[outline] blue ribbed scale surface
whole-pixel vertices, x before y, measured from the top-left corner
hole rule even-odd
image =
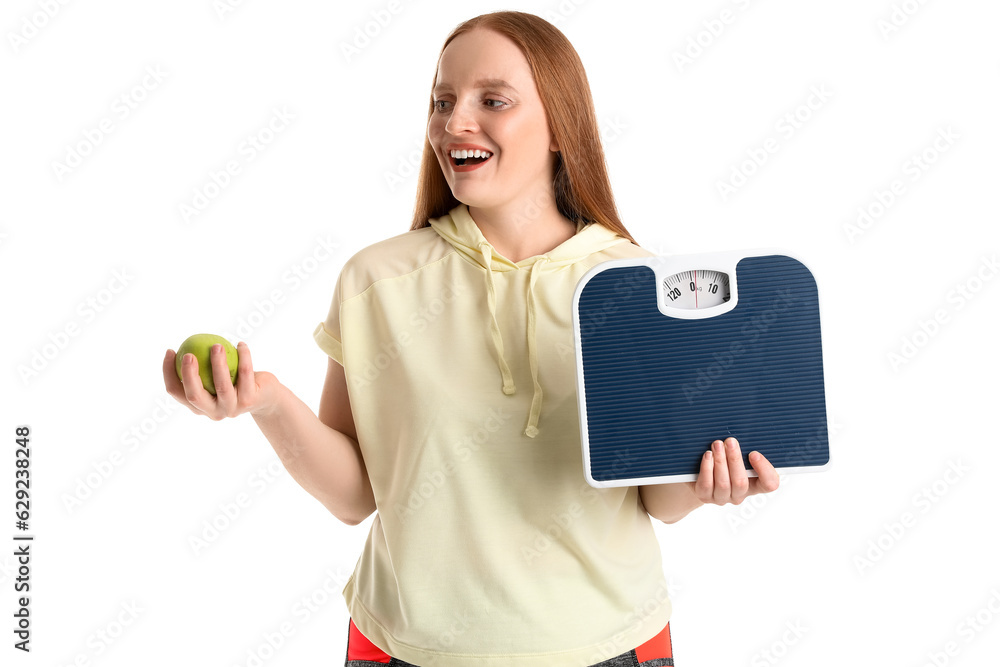
[[[701,457],[714,440],[734,436],[739,440],[745,467],[751,469],[747,456],[751,450],[761,451],[776,468],[799,468],[826,465],[829,455],[817,289],[810,271],[798,261],[780,254],[741,258],[736,266],[737,304],[730,312],[704,319],[680,319],[664,315],[657,307],[657,277],[649,266],[612,267],[593,276],[580,293],[578,311],[587,430],[591,478],[599,482],[699,473]],[[632,293],[624,298],[622,284],[632,286]]]

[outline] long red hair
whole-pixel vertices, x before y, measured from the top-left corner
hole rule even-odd
[[[609,179],[591,92],[584,68],[577,52],[562,32],[549,22],[535,15],[514,11],[499,11],[474,17],[458,25],[444,42],[438,62],[448,44],[458,36],[476,28],[485,28],[506,36],[519,46],[530,66],[541,101],[548,117],[551,131],[559,146],[553,185],[557,208],[562,215],[575,222],[599,223],[637,244],[620,220]],[[429,141],[425,136],[411,231],[429,226],[428,219],[443,216],[460,203],[452,193]],[[428,110],[428,122],[435,109],[432,93]],[[436,84],[437,71],[430,87]]]

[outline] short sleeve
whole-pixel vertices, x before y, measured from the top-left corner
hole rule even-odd
[[[343,270],[338,278],[326,319],[318,324],[313,333],[313,337],[318,346],[328,355],[343,366],[344,362],[342,346],[342,338],[340,322],[340,314],[342,299],[342,290]]]

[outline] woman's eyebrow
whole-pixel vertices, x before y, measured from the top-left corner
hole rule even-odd
[[[483,78],[474,82],[474,87],[479,88],[504,88],[509,89],[516,93],[519,91],[506,81],[500,78]],[[450,89],[451,85],[444,83],[436,85],[432,92],[437,92],[443,89]]]

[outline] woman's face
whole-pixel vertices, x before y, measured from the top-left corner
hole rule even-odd
[[[490,30],[476,29],[454,39],[442,53],[433,94],[434,108],[428,126],[428,138],[454,196],[471,207],[486,208],[500,207],[526,196],[533,196],[541,188],[551,190],[557,149],[527,61],[517,45],[506,37]],[[490,155],[487,159],[471,157],[462,167],[450,154],[453,148],[486,150]]]

